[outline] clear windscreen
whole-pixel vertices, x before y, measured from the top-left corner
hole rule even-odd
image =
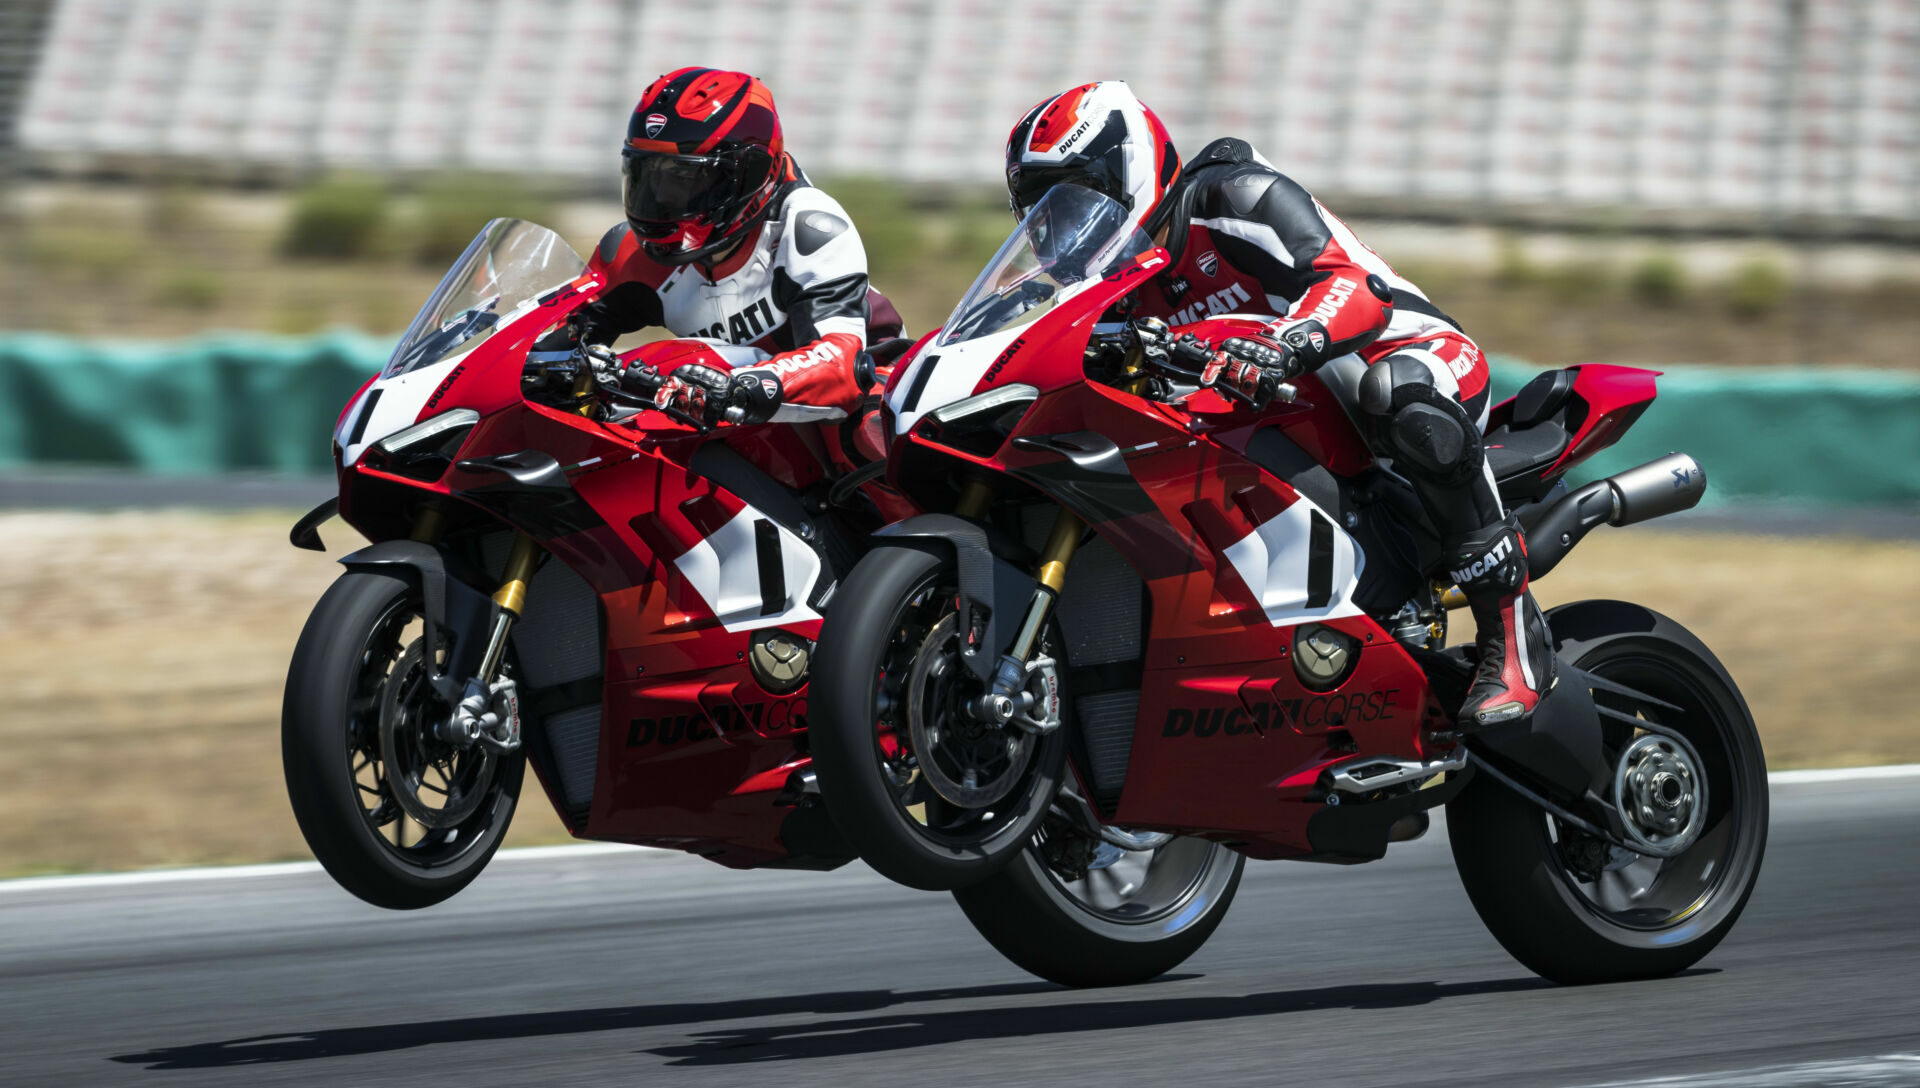
[[[1153,242],[1133,224],[1126,208],[1109,197],[1080,185],[1061,184],[1048,191],[1033,207],[981,273],[948,320],[940,338],[941,345],[957,343],[1032,322],[1046,313],[1077,286],[1153,249]]]
[[[443,278],[403,336],[381,377],[390,378],[430,365],[458,352],[472,350],[519,309],[578,277],[587,265],[556,232],[522,219],[494,219],[483,228]]]

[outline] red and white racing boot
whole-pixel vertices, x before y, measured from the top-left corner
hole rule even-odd
[[[1465,595],[1477,625],[1478,663],[1473,681],[1458,717],[1460,728],[1467,729],[1525,720],[1557,680],[1556,660],[1546,622],[1529,591],[1525,543],[1516,518],[1509,514],[1502,520],[1457,540],[1448,552],[1455,565],[1448,572]]]

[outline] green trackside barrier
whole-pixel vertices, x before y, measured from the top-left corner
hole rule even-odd
[[[330,471],[330,432],[346,399],[386,361],[393,340],[346,331],[311,337],[289,338],[236,334],[160,343],[93,341],[38,334],[0,335],[0,468],[36,463],[93,464],[157,473],[202,474],[239,470],[314,474]],[[1920,376],[1858,371],[1687,367],[1669,370],[1659,381],[1660,398],[1617,446],[1597,456],[1575,475],[1583,480],[1615,472],[1677,449],[1695,455],[1710,475],[1709,503],[1743,499],[1909,506],[1920,504]],[[1514,358],[1494,358],[1496,397],[1508,396],[1539,369]]]
[[[386,362],[394,340],[338,331],[308,338],[232,334],[168,342],[95,341],[36,334],[0,335],[0,466],[45,462],[123,466],[152,473],[201,474],[238,470],[317,474],[331,471],[330,435],[338,414],[354,391]]]

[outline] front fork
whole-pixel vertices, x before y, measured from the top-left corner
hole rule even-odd
[[[477,675],[466,678],[460,699],[449,718],[436,727],[441,739],[463,749],[481,745],[506,753],[521,746],[521,723],[515,681],[501,676],[509,635],[525,608],[528,586],[540,558],[540,548],[533,538],[523,532],[517,534],[505,565],[501,582],[491,598],[497,610]],[[432,543],[443,521],[438,511],[429,509],[416,525],[414,537]]]
[[[990,689],[974,701],[973,716],[986,722],[1013,725],[1037,734],[1052,733],[1060,724],[1057,666],[1051,659],[1035,653],[1042,630],[1064,586],[1067,569],[1085,531],[1085,521],[1061,507],[1043,547],[1035,573],[1036,585],[1014,640],[998,663]],[[962,494],[957,512],[963,517],[978,518],[986,512],[987,488],[976,481]]]

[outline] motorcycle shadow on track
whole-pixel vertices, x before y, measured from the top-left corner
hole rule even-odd
[[[1020,1006],[895,1015],[696,1032],[691,1043],[648,1050],[674,1066],[703,1066],[853,1056],[961,1042],[995,1041],[1131,1028],[1158,1028],[1186,1023],[1207,1023],[1329,1009],[1382,1010],[1421,1006],[1448,999],[1559,988],[1542,978],[1524,977],[1452,984],[1433,982],[1346,985],[1237,995],[1153,998],[1128,1001],[1082,1001],[1044,1006]]]
[[[1454,998],[1555,989],[1551,983],[1531,976],[1454,984],[1433,982],[1346,985],[1245,994],[1083,1001],[927,1012],[892,1011],[905,1006],[1070,993],[1046,982],[912,991],[864,990],[705,1003],[679,1003],[496,1016],[265,1035],[155,1049],[111,1057],[112,1061],[160,1070],[227,1068],[313,1060],[485,1040],[520,1039],[775,1017],[788,1018],[779,1024],[693,1032],[688,1043],[646,1050],[676,1066],[704,1066],[870,1054],[966,1041],[993,1040],[1278,1015],[1326,1009],[1381,1010],[1414,1007]],[[1169,975],[1146,986],[1158,990],[1202,975]],[[790,1018],[811,1013],[820,1016],[869,1015],[830,1020]],[[1685,976],[1716,973],[1695,968]]]

